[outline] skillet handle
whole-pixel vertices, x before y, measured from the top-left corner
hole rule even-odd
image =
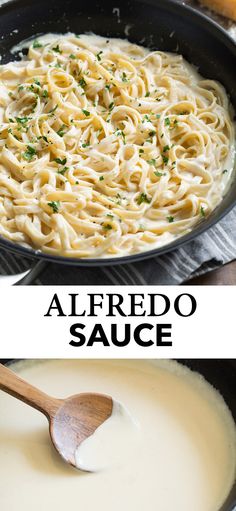
[[[35,263],[27,274],[27,275],[23,277],[20,281],[16,282],[14,285],[18,286],[21,285],[28,285],[32,284],[32,281],[36,279],[46,267],[48,263],[46,262],[48,261],[40,260]]]

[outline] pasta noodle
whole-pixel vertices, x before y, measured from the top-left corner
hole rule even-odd
[[[55,35],[42,37],[30,43],[28,54],[19,61],[0,66],[0,235],[16,243],[52,254],[74,257],[116,257],[140,252],[161,246],[190,231],[201,219],[209,214],[221,201],[232,172],[234,157],[234,128],[228,99],[224,88],[217,82],[204,79],[180,55],[148,50],[125,40],[104,38],[100,36],[67,34],[63,36]]]

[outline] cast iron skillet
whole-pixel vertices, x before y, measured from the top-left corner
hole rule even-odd
[[[179,360],[179,362],[189,367],[191,370],[196,371],[203,375],[206,380],[210,383],[221,393],[233,416],[235,422],[236,424],[236,396],[235,392],[236,386],[236,360],[226,360],[184,359]],[[216,511],[232,511],[236,510],[236,481],[230,493],[221,509]],[[0,359],[0,362],[4,364],[12,364],[13,360]]]
[[[164,51],[177,51],[185,56],[187,60],[199,67],[200,73],[207,78],[219,80],[226,88],[231,98],[231,101],[236,111],[235,66],[236,46],[227,33],[207,17],[198,13],[194,10],[171,0],[97,0],[42,0],[38,1],[26,0],[12,0],[0,8],[0,52],[3,64],[14,58],[10,52],[11,47],[24,39],[40,33],[53,32],[64,33],[68,31],[79,33],[91,31],[104,36],[127,37],[133,42]],[[22,247],[0,237],[0,246],[11,251],[26,257],[34,257],[59,263],[84,266],[94,266],[124,263],[138,261],[156,256],[172,250],[193,239],[213,225],[229,212],[236,203],[236,177],[228,192],[218,207],[192,231],[163,247],[133,255],[113,258],[82,259],[48,255],[35,250]]]

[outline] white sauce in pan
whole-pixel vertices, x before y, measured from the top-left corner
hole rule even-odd
[[[84,458],[85,465],[92,462],[98,471],[93,473],[79,471],[65,464],[50,444],[47,422],[43,415],[0,391],[0,509],[6,511],[44,511],[73,509],[80,511],[121,511],[142,511],[217,511],[230,490],[235,477],[235,427],[232,417],[221,396],[197,374],[191,372],[175,362],[121,361],[69,361],[63,360],[32,363],[19,363],[14,367],[23,377],[43,390],[57,397],[66,397],[75,393],[96,391],[109,394],[126,408],[123,416],[118,410],[90,439],[78,455]]]

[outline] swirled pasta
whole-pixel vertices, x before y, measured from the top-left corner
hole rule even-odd
[[[64,36],[45,36],[31,42],[27,55],[20,60],[0,66],[0,235],[16,243],[52,254],[84,258],[128,255],[160,246],[189,231],[221,201],[232,171],[234,155],[234,128],[227,96],[223,87],[215,81],[203,79],[180,55],[148,50],[124,40],[103,38],[97,36],[68,34]]]

